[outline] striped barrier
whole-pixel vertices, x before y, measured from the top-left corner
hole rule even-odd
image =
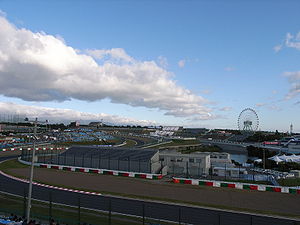
[[[27,150],[33,150],[33,148],[7,148],[5,149],[0,149],[0,153],[2,150],[2,152],[11,151],[20,150],[18,151]],[[52,148],[48,148],[42,147],[44,148],[38,147],[37,146],[36,151],[49,150],[66,150],[69,148],[62,147]]]
[[[163,178],[163,174],[154,174],[142,173],[134,172],[122,171],[112,170],[102,169],[92,168],[78,167],[63,165],[46,164],[40,163],[35,163],[34,165],[41,168],[45,168],[59,170],[71,171],[76,172],[91,173],[95,174],[112,175],[117,176],[130,177],[148,179],[158,180]],[[18,157],[18,161],[23,164],[27,165],[31,165],[31,163],[23,160],[22,161],[21,157]]]
[[[87,173],[97,174],[110,175],[126,177],[130,177],[146,179],[152,179],[156,180],[164,178],[163,177],[163,175],[159,174],[154,174],[142,173],[123,171],[110,170],[104,169],[89,168],[81,167],[77,167],[61,165],[44,164],[40,164],[38,163],[35,165],[41,168],[45,168],[52,169],[69,171]],[[22,163],[24,163],[24,161],[20,160],[18,160]]]
[[[204,180],[192,179],[178,178],[172,177],[173,183],[187,184],[204,186],[219,187],[224,187],[237,189],[248,190],[262,191],[275,192],[283,193],[300,194],[300,189],[298,188],[292,187],[278,186],[274,186],[255,184],[244,183],[234,182],[219,181],[211,180]]]

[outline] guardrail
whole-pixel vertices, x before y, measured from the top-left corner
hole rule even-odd
[[[189,184],[194,185],[206,186],[217,187],[225,187],[239,189],[248,190],[265,191],[274,192],[287,193],[296,194],[300,194],[300,189],[298,188],[293,187],[275,186],[264,185],[247,183],[233,182],[220,181],[210,180],[190,179],[172,177],[173,183]]]
[[[51,164],[37,163],[33,164],[37,167],[44,168],[60,170],[77,172],[90,173],[96,174],[111,175],[117,176],[130,177],[148,179],[153,179],[155,180],[164,178],[162,174],[154,174],[144,173],[134,172],[124,171],[112,170],[104,169],[92,168],[80,167],[63,165]],[[31,165],[31,162],[29,162],[22,160],[20,156],[18,159],[19,162],[27,165]]]

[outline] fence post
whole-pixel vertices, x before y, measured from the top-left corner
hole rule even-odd
[[[25,218],[26,214],[26,189],[24,186],[23,200],[23,215]]]
[[[92,166],[93,160],[93,156],[92,158],[93,154],[91,154],[90,163],[90,168],[93,168],[93,164]]]
[[[128,171],[130,171],[130,157],[128,157]]]
[[[141,169],[140,160],[139,158],[139,172],[141,172],[140,169]]]
[[[111,198],[109,198],[109,212],[108,221],[109,225],[111,225]]]
[[[99,154],[98,167],[100,170],[101,166],[100,168],[101,164],[101,151]]]
[[[143,221],[143,225],[145,225],[145,205],[143,202],[142,209],[142,213]]]
[[[68,164],[66,163],[67,161],[67,155],[65,151],[65,154],[64,165]]]
[[[73,166],[77,165],[76,164],[76,154],[74,154],[74,161]]]
[[[81,209],[81,205],[80,196],[78,196],[78,225],[82,224],[81,223],[81,211],[80,213]]]
[[[49,221],[53,220],[52,219],[52,191],[50,191],[49,194]]]
[[[221,216],[222,215],[218,214],[218,225],[221,225]],[[252,224],[251,223],[251,225],[252,225]]]
[[[181,225],[181,208],[179,208],[178,217],[178,224]]]
[[[84,153],[82,156],[82,167],[84,167],[84,163],[85,155]]]

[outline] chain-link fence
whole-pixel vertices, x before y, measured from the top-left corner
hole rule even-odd
[[[39,163],[61,165],[70,166],[91,168],[102,169],[114,170],[135,172],[148,173],[153,173],[154,168],[154,163],[150,161],[134,160],[129,157],[126,159],[120,159],[110,158],[108,154],[104,156],[101,152],[92,154],[80,154],[65,152],[63,153],[59,151],[55,150],[42,150],[36,152],[36,162]],[[30,163],[32,154],[32,150],[22,149],[21,159]],[[159,165],[155,165],[160,170],[160,162]]]

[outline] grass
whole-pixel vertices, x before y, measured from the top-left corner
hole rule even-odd
[[[165,198],[145,196],[143,195],[137,195],[121,193],[116,192],[112,192],[97,190],[80,188],[69,186],[59,184],[43,182],[38,180],[34,180],[37,182],[50,185],[57,186],[65,188],[81,190],[81,191],[96,192],[106,195],[116,196],[136,199],[147,200],[154,200],[164,202],[169,202],[179,204],[194,205],[192,206],[207,207],[225,210],[230,210],[242,212],[255,213],[267,215],[272,215],[283,216],[293,218],[300,218],[300,215],[291,214],[274,212],[266,210],[257,210],[245,208],[241,208],[223,205],[211,204],[195,202],[185,201]],[[7,170],[11,168],[21,168],[28,167],[21,164],[16,160],[10,160],[0,164],[0,170]],[[22,176],[18,176],[10,172],[6,172],[9,174],[21,178],[26,178]],[[178,187],[183,184],[171,184]],[[246,191],[244,190],[235,190],[235,189],[231,191]],[[197,186],[194,188],[202,188],[204,187]],[[95,174],[88,174],[91,175],[98,176]],[[239,181],[244,182],[243,179]],[[70,172],[68,171],[61,171],[64,172]]]
[[[197,140],[172,140],[172,142],[171,143],[161,144],[160,147],[169,147],[173,146],[188,145],[194,145],[199,144],[201,143]]]
[[[126,144],[123,146],[121,147],[131,147],[135,146],[137,142],[133,140],[127,139],[126,140]]]
[[[78,224],[79,218],[79,214],[78,207],[71,207],[52,204],[51,213],[54,220],[60,223],[74,224]],[[26,202],[24,202],[24,198],[12,196],[4,194],[0,194],[0,212],[8,214],[13,213],[19,216],[23,216],[25,208]],[[84,209],[80,208],[80,221],[89,224],[109,224],[109,216],[108,212],[102,212],[91,210]],[[44,223],[49,220],[50,216],[50,204],[47,202],[42,202],[33,200],[31,212],[32,218],[38,221],[43,221]],[[111,224],[118,225],[130,225],[141,224],[143,218],[139,218],[128,216],[112,214],[111,217]],[[153,223],[157,220],[146,219],[146,222]],[[160,224],[172,224],[170,223],[160,222]]]
[[[281,186],[300,186],[300,178],[290,178],[286,179],[279,179],[278,182]]]
[[[105,141],[88,141],[72,142],[62,142],[56,145],[63,146],[80,145],[113,145],[117,143],[119,141],[117,140],[109,140]]]
[[[19,163],[17,159],[12,159],[14,160],[8,160],[2,163],[0,163],[0,170],[6,172],[7,172],[8,169],[15,168],[28,168],[29,166]]]

